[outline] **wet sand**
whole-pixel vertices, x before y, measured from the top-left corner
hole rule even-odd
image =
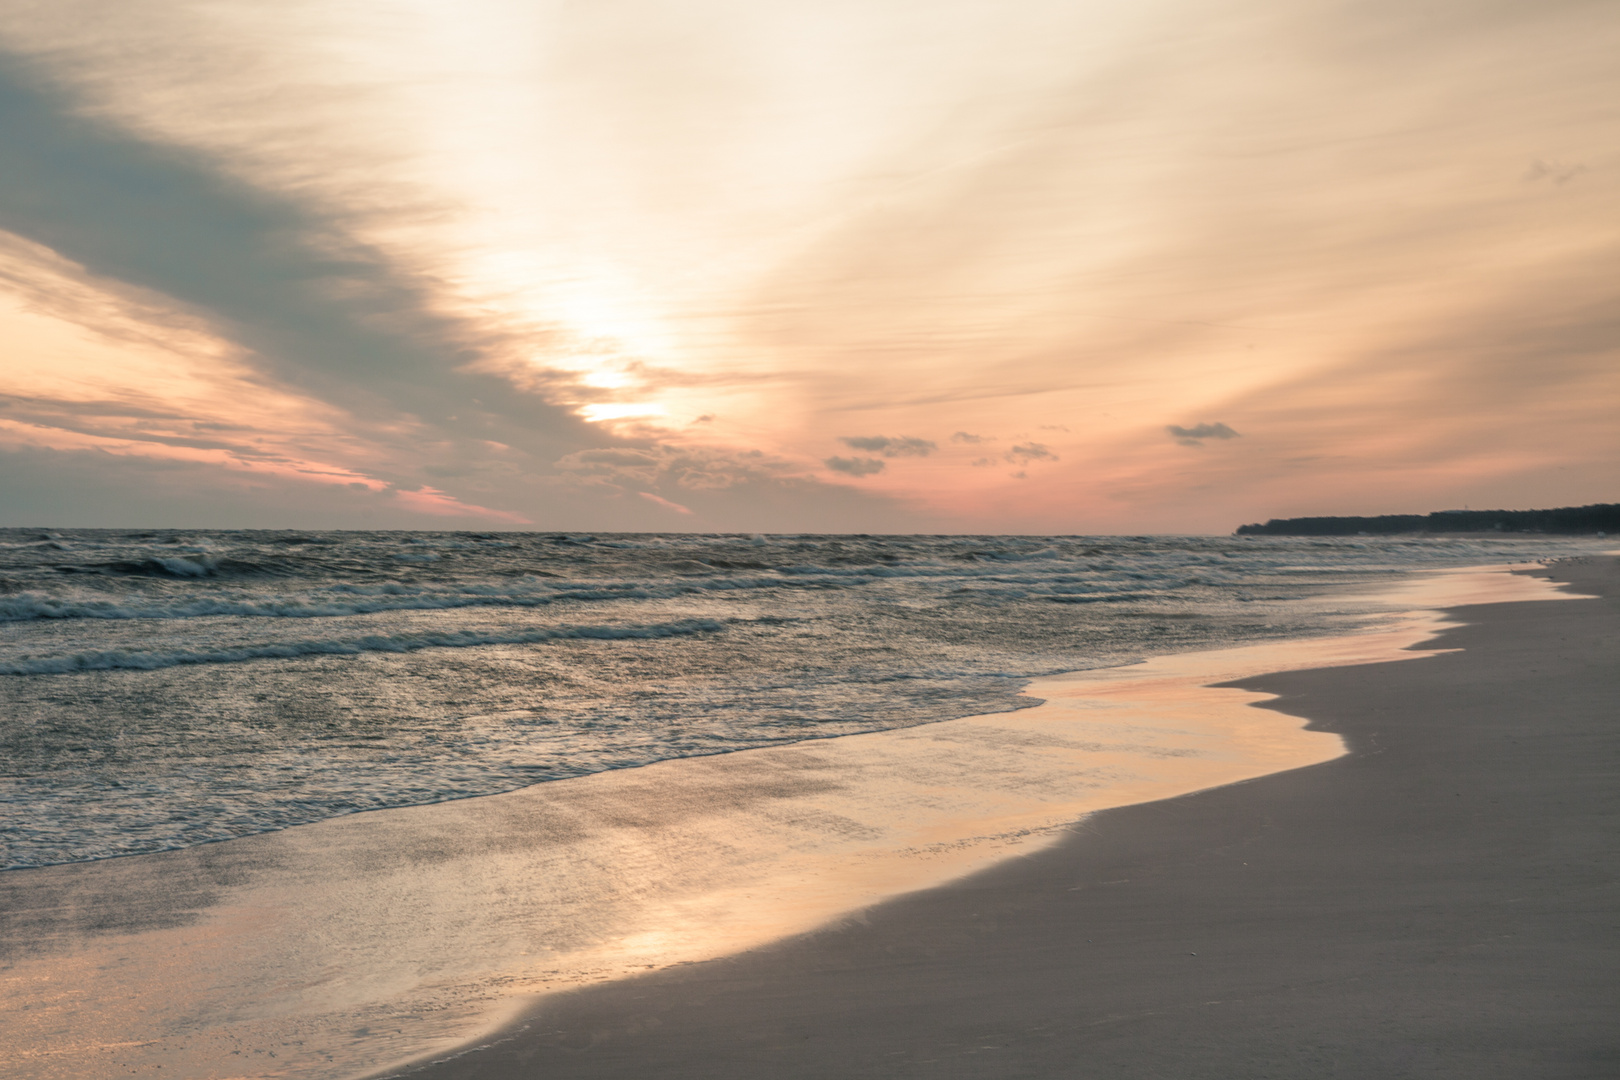
[[[1292,672],[1242,680],[1237,689],[1278,695],[1272,706],[1343,738],[1350,753],[1328,762],[1175,798],[1095,813],[1055,844],[952,883],[878,904],[831,927],[737,955],[554,995],[488,1045],[409,1073],[413,1080],[868,1077],[1415,1078],[1609,1078],[1620,1074],[1620,843],[1620,560],[1595,558],[1555,565],[1552,575],[1600,598],[1477,605],[1455,612],[1466,625],[1443,632],[1422,660]]]

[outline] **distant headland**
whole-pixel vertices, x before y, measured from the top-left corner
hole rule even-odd
[[[1620,533],[1620,504],[1595,504],[1587,506],[1537,510],[1450,510],[1433,512],[1426,515],[1384,515],[1368,517],[1307,517],[1270,520],[1263,524],[1245,524],[1235,530],[1235,535],[1320,536],[1503,532],[1522,532],[1564,534],[1595,534]]]

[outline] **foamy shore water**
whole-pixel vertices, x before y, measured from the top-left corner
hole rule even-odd
[[[1344,753],[1338,736],[1305,730],[1303,720],[1251,707],[1265,696],[1213,685],[1275,671],[1423,658],[1410,650],[1446,625],[1438,609],[1474,603],[1568,598],[1544,580],[1492,567],[1414,575],[1382,599],[1410,611],[1377,631],[1158,657],[1140,664],[1037,679],[1024,692],[1046,702],[1038,708],[605,772],[480,798],[367,813],[186,850],[6,874],[21,940],[4,943],[16,959],[0,973],[0,1076],[355,1077],[444,1054],[493,1032],[544,993],[736,952],[846,917],[890,896],[941,884],[1048,843],[1086,814],[1323,762]]]

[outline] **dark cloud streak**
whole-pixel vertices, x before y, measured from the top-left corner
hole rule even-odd
[[[829,469],[856,477],[871,475],[884,471],[885,462],[875,458],[848,458],[835,456],[826,459],[824,463]]]
[[[1054,461],[1059,460],[1058,455],[1050,450],[1045,444],[1030,442],[1032,443],[1015,445],[1004,455],[1006,460],[1012,462],[1023,465],[1036,460],[1047,460]]]
[[[1202,422],[1191,428],[1175,425],[1168,425],[1165,430],[1180,443],[1187,446],[1201,446],[1206,438],[1226,440],[1240,437],[1240,434],[1224,423],[1212,423]]]
[[[884,457],[891,458],[906,456],[927,456],[937,449],[937,444],[932,441],[910,436],[891,437],[885,436],[869,436],[867,437],[841,437],[840,441],[850,448],[880,454]]]
[[[249,361],[275,380],[339,406],[374,426],[371,436],[385,441],[402,418],[418,419],[454,438],[494,439],[550,458],[602,435],[564,409],[520,392],[500,376],[458,370],[477,357],[479,341],[469,328],[427,314],[423,290],[385,266],[381,257],[346,239],[341,223],[231,179],[198,153],[148,144],[76,114],[68,97],[40,87],[22,61],[0,59],[0,137],[7,149],[7,168],[0,172],[0,226],[56,250],[95,273],[152,289],[195,309],[254,352]]]

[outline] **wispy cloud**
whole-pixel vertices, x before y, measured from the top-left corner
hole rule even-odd
[[[687,507],[649,492],[637,492],[640,497],[654,504],[682,515],[692,516],[695,512]]]

